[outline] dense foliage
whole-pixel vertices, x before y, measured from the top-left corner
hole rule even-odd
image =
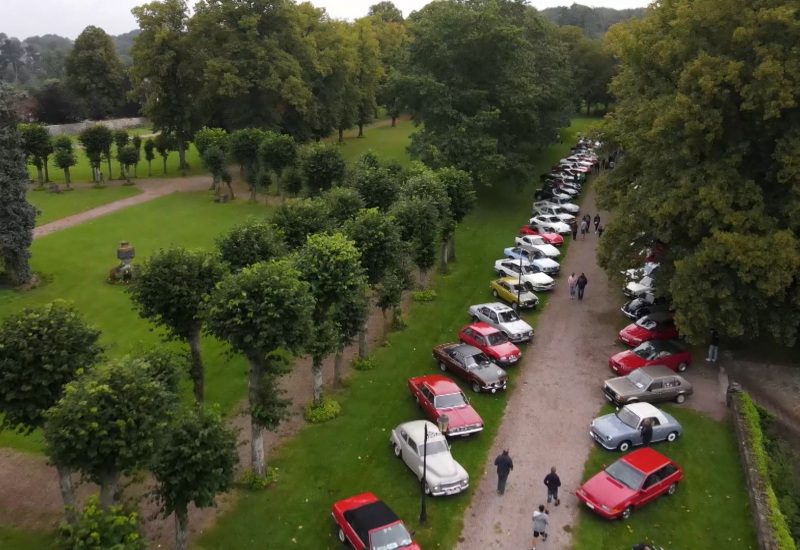
[[[60,546],[65,550],[144,550],[148,546],[146,540],[142,537],[140,528],[141,520],[139,513],[128,510],[123,506],[111,506],[105,507],[101,505],[96,494],[87,498],[76,525],[62,525],[59,534]]]
[[[634,18],[640,18],[645,12],[644,8],[628,9],[619,10],[608,7],[591,7],[574,3],[569,6],[563,6],[543,9],[540,13],[547,19],[560,26],[572,26],[580,28],[583,34],[590,39],[596,39],[602,37],[612,25]]]

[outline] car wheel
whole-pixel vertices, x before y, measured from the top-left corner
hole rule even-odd
[[[626,452],[630,449],[631,445],[631,441],[624,441],[618,445],[618,450],[622,452]]]
[[[623,510],[621,517],[622,519],[627,520],[630,516],[633,510],[633,509],[630,505]]]
[[[340,528],[339,527],[338,533],[338,537],[341,543],[346,544],[347,544],[347,540],[344,531]]]
[[[670,496],[674,494],[677,488],[677,483],[673,483],[668,487],[667,494],[667,495],[671,495]]]
[[[678,366],[677,371],[679,372],[683,372],[687,369],[688,365],[686,362],[681,362]]]
[[[676,402],[680,404],[684,402],[686,397],[685,394],[678,394],[675,399]]]
[[[492,294],[496,299],[498,296],[498,294],[496,290],[494,290],[493,289]]]
[[[397,443],[393,443],[393,449],[394,455],[398,458],[402,458],[402,450]]]
[[[676,432],[672,432],[670,433],[669,433],[666,439],[669,442],[673,442],[677,439],[678,435],[678,433]]]
[[[441,371],[446,372],[447,368],[444,362],[440,361],[438,364],[439,367]]]
[[[481,389],[481,387],[477,382],[473,382],[472,387],[473,392],[478,393],[480,393]]]

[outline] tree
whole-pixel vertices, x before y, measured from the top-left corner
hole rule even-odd
[[[357,190],[350,187],[334,187],[323,193],[319,198],[320,202],[325,204],[328,216],[332,225],[338,227],[356,216],[359,211],[365,207],[364,202]]]
[[[387,76],[382,83],[378,91],[378,101],[385,106],[387,114],[391,117],[391,123],[392,127],[396,127],[396,122],[402,111],[405,106],[404,101],[408,94],[404,87],[408,81],[397,70],[393,69],[388,72]]]
[[[54,462],[79,472],[86,478],[100,486],[100,502],[105,508],[119,501],[118,486],[120,475],[137,469],[150,462],[159,444],[170,411],[176,403],[176,397],[151,376],[145,362],[141,359],[126,357],[98,366],[65,385],[63,397],[45,413],[44,436],[47,454]]]
[[[123,69],[111,37],[98,27],[88,26],[77,38],[72,49],[65,58],[65,65],[68,86],[83,100],[90,115],[99,120],[113,114],[123,101]]]
[[[277,134],[273,132],[267,132],[263,139],[259,151],[260,158],[262,169],[273,173],[275,176],[278,193],[282,198],[285,198],[283,186],[283,176],[285,169],[296,165],[298,155],[297,144],[291,136],[284,134]]]
[[[428,200],[417,197],[401,200],[392,207],[390,214],[395,218],[400,230],[401,240],[410,246],[412,261],[419,270],[420,284],[423,284],[423,273],[435,266],[436,260],[437,243],[440,242],[441,226],[439,222],[439,214],[435,204]]]
[[[17,131],[17,124],[13,108],[13,93],[0,82],[0,149],[3,153],[0,157],[0,257],[1,265],[9,282],[15,286],[27,284],[32,280],[33,276],[29,263],[30,254],[29,249],[32,243],[36,209],[26,201],[28,175],[21,140]]]
[[[436,171],[436,177],[443,186],[449,199],[449,209],[452,221],[450,232],[447,236],[449,245],[449,260],[455,260],[455,229],[474,208],[477,202],[476,194],[469,173],[451,168],[444,168]]]
[[[85,128],[78,134],[78,140],[82,146],[92,168],[94,182],[99,182],[101,174],[100,166],[103,154],[108,151],[113,143],[113,133],[108,127],[102,124],[95,124]],[[109,181],[111,178],[110,161],[109,163]]]
[[[318,200],[302,199],[284,204],[275,209],[270,219],[272,223],[283,236],[287,245],[290,250],[296,250],[304,246],[309,235],[323,232],[330,227],[330,220],[327,213],[327,205]]]
[[[138,513],[126,510],[124,506],[101,506],[97,495],[92,495],[86,501],[79,517],[75,525],[62,525],[59,532],[60,547],[66,550],[143,550],[147,549],[147,543],[141,534],[140,523],[140,518]]]
[[[231,488],[238,457],[236,450],[236,433],[225,426],[218,412],[201,407],[196,407],[183,413],[167,427],[163,445],[159,449],[150,469],[156,481],[156,498],[161,507],[160,511],[165,517],[175,513],[175,550],[185,550],[187,545],[188,506],[192,504],[197,508],[206,508],[214,505],[216,496],[227,491]]]
[[[403,14],[391,1],[385,0],[387,1],[382,1],[370,6],[368,12],[368,16],[375,18],[385,23],[403,23]]]
[[[227,180],[231,199],[235,198],[234,192],[230,184],[230,174],[228,168],[229,135],[224,129],[204,127],[196,132],[193,139],[205,169],[211,173],[212,177],[212,188],[215,192],[215,194],[219,194],[221,182]]]
[[[286,259],[259,263],[227,276],[219,283],[208,302],[207,317],[207,329],[218,338],[229,343],[232,348],[246,357],[249,364],[249,401],[251,421],[251,444],[253,471],[262,476],[266,473],[263,440],[263,429],[275,429],[285,414],[286,401],[279,400],[274,382],[277,375],[274,352],[281,350],[295,354],[305,346],[312,331],[311,321],[314,304],[308,284],[300,279],[300,273]]]
[[[120,153],[123,148],[129,144],[130,138],[127,130],[121,129],[113,130],[113,134],[114,144],[116,145],[117,159],[120,164],[120,179],[127,179],[127,177],[123,162],[120,158]],[[111,168],[109,163],[109,174],[111,174]]]
[[[71,381],[81,372],[92,368],[99,359],[103,351],[98,342],[101,333],[95,327],[88,325],[74,307],[62,301],[55,301],[36,308],[28,308],[18,313],[7,316],[0,326],[0,379],[0,429],[11,429],[21,433],[29,433],[44,425],[44,412],[54,405],[62,397],[64,385]],[[72,523],[75,519],[75,499],[70,470],[66,465],[55,461],[62,498],[67,509],[67,517]]]
[[[247,129],[237,130],[230,135],[230,149],[232,160],[240,165],[240,176],[249,186],[251,194],[250,200],[256,202],[259,177],[259,152],[261,143],[266,134],[261,130],[256,128],[245,128]]]
[[[161,131],[154,139],[154,147],[162,158],[163,164],[163,174],[166,174],[167,170],[167,160],[171,152],[175,150],[175,141],[174,137]],[[145,144],[145,149],[147,152],[147,144]]]
[[[252,217],[234,227],[226,234],[216,240],[216,244],[222,259],[233,272],[239,271],[244,268],[258,263],[280,258],[286,253],[286,246],[283,235],[273,224],[264,219]]]
[[[131,139],[131,144],[135,152],[135,162],[133,163],[134,169],[134,177],[138,177],[138,164],[141,160],[142,138],[138,134],[134,134],[134,135]]]
[[[588,113],[593,105],[601,102],[606,104],[611,100],[608,88],[615,71],[615,62],[613,56],[600,40],[590,40],[586,38],[580,28],[572,26],[564,26],[559,29],[559,33],[562,40],[566,45],[574,82],[573,93],[578,109],[584,104]]]
[[[70,188],[71,179],[70,174],[70,168],[77,164],[77,157],[74,148],[73,140],[68,136],[61,135],[54,140],[54,162],[55,166],[64,171],[66,187]]]
[[[28,158],[28,162],[37,168],[38,178],[39,183],[49,182],[48,163],[49,155],[53,153],[53,145],[48,131],[46,126],[42,124],[31,123],[31,124],[19,124],[19,134],[22,140],[23,150]]]
[[[384,212],[388,210],[397,199],[400,193],[400,182],[398,177],[381,164],[374,151],[370,150],[361,156],[355,165],[349,177],[349,182],[359,193],[364,201],[367,208],[377,208]]]
[[[386,322],[386,313],[390,308],[394,310],[394,315],[396,318],[399,313],[398,309],[402,299],[403,292],[410,289],[413,281],[408,270],[402,264],[389,270],[383,277],[380,283],[376,288],[376,304],[382,312],[383,322],[383,333],[385,337]]]
[[[217,255],[201,251],[189,251],[181,247],[158,251],[145,261],[129,289],[129,295],[140,316],[165,329],[167,338],[187,343],[192,357],[191,376],[193,382],[195,399],[199,402],[204,401],[204,369],[200,349],[200,337],[202,326],[201,305],[225,273]]]
[[[133,86],[133,95],[144,102],[143,112],[152,122],[155,129],[175,136],[179,160],[179,169],[186,170],[186,144],[198,127],[198,120],[196,94],[201,85],[201,72],[198,58],[194,51],[197,44],[193,43],[188,31],[189,15],[185,0],[163,0],[142,5],[131,9],[142,31],[134,38],[130,52],[133,62],[130,73]]]
[[[335,182],[341,182],[346,172],[346,164],[338,147],[331,144],[318,143],[307,147],[302,152],[300,159],[300,167],[307,187],[311,195],[316,195],[332,187]]]
[[[210,147],[215,146],[227,153],[230,149],[230,137],[226,130],[219,128],[215,128],[203,127],[194,134],[193,140],[196,148],[201,155]]]
[[[377,97],[380,83],[385,74],[383,65],[380,56],[380,47],[372,21],[368,18],[363,18],[356,21],[355,28],[357,35],[357,64],[356,85],[358,92],[357,123],[359,128],[358,137],[363,137],[363,126],[374,120],[377,112]]]
[[[37,120],[42,123],[49,124],[64,124],[78,122],[83,119],[83,107],[80,101],[70,89],[60,80],[46,80],[30,92],[36,104],[34,113]]]
[[[745,9],[731,0],[721,0],[712,4],[672,0],[651,5],[643,19],[614,27],[606,37],[620,65],[611,90],[617,100],[615,112],[602,129],[610,150],[625,149],[615,169],[600,179],[601,208],[612,206],[621,213],[608,222],[600,244],[599,261],[610,272],[626,264],[643,248],[652,247],[659,260],[658,289],[676,309],[675,320],[681,334],[692,342],[701,343],[713,327],[724,337],[755,339],[794,346],[800,326],[800,287],[796,275],[800,262],[798,187],[800,176],[797,159],[800,142],[800,111],[796,99],[800,84],[794,52],[800,32],[794,12],[776,0],[763,2]]]
[[[131,145],[126,145],[117,151],[117,157],[123,169],[123,176],[129,185],[131,183],[130,174],[130,166],[136,164],[138,160],[138,151]]]
[[[339,232],[332,235],[318,234],[309,236],[305,246],[298,254],[296,263],[301,272],[301,276],[309,285],[314,298],[312,339],[308,347],[312,360],[312,370],[314,375],[313,392],[314,405],[321,405],[323,385],[322,365],[326,357],[332,353],[341,351],[363,326],[367,313],[365,295],[367,280],[360,262],[360,253],[353,243]]]
[[[151,164],[155,157],[154,150],[156,148],[155,141],[151,138],[147,138],[144,144],[145,159],[148,165],[148,177],[152,175]]]
[[[403,186],[403,195],[410,198],[418,198],[427,203],[431,204],[437,211],[436,222],[436,228],[431,227],[432,234],[439,237],[441,244],[441,263],[443,271],[447,271],[448,249],[448,240],[454,231],[454,221],[448,193],[444,183],[434,173],[417,162],[412,168],[412,174]],[[427,264],[427,260],[423,260],[421,255],[416,258],[425,264],[424,268],[416,261],[419,267],[426,270],[433,266]],[[420,243],[421,249],[427,250],[428,244]],[[425,238],[421,233],[419,238]]]

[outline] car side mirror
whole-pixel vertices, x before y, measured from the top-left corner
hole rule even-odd
[[[608,467],[606,466],[608,465],[604,464],[602,465],[603,469],[605,469]]]

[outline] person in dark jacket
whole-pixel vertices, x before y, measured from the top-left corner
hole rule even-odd
[[[649,445],[652,440],[653,431],[652,424],[649,418],[647,418],[642,422],[642,426],[640,428],[642,438],[642,442],[644,446]]]
[[[584,295],[585,289],[588,283],[588,280],[583,272],[578,278],[576,285],[577,289],[578,299],[582,300]]]
[[[578,230],[578,226],[575,220],[576,219],[574,219],[570,221],[570,228],[572,232],[572,239],[576,241]]]
[[[717,330],[712,328],[710,335],[710,342],[708,356],[706,361],[716,363],[718,356],[719,334]]]
[[[509,474],[513,469],[513,462],[509,454],[509,449],[504,449],[500,455],[498,455],[494,462],[495,466],[496,466],[498,478],[497,491],[499,495],[504,494],[506,482]]]
[[[555,506],[560,506],[560,501],[558,497],[558,490],[561,485],[560,479],[556,472],[556,468],[554,465],[544,479],[544,484],[547,488],[547,504],[549,505],[552,500]]]
[[[595,215],[594,220],[593,219],[595,229],[595,233],[597,233],[599,228],[601,219],[598,212],[598,214]]]

